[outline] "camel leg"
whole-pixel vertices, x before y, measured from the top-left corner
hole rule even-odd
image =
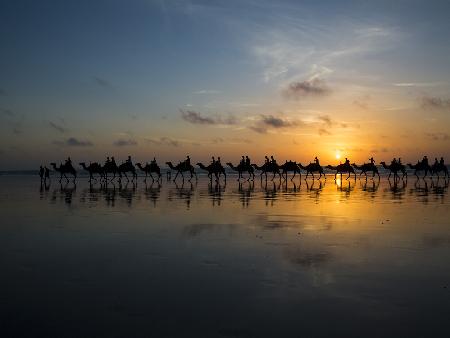
[[[180,173],[178,170],[173,181],[176,181],[176,179],[179,173]],[[183,178],[184,178],[184,177],[183,176]]]

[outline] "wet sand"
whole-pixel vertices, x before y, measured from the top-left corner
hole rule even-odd
[[[321,337],[329,336],[380,337],[448,337],[450,333],[450,205],[447,180],[410,180],[396,184],[384,177],[379,180],[334,181],[329,175],[327,181],[295,180],[296,184],[257,180],[238,184],[235,177],[229,177],[227,184],[212,184],[204,177],[197,182],[145,184],[140,177],[137,185],[89,185],[86,178],[64,185],[53,179],[49,187],[40,186],[39,178],[28,176],[0,176],[0,206],[2,218],[0,230],[0,336],[5,337]]]

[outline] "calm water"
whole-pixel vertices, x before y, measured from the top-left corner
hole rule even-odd
[[[0,176],[0,206],[2,218],[0,230],[0,336],[5,337],[25,336],[66,337],[303,337],[343,336],[368,337],[450,337],[450,204],[447,181],[411,179],[394,185],[386,179],[336,182],[332,179],[284,184],[261,181],[237,183],[235,177],[229,177],[227,184],[211,185],[205,177],[193,184],[168,182],[145,184],[140,178],[137,185],[89,185],[85,178],[74,184],[61,185],[54,179],[49,187],[41,187],[38,178],[27,176]]]

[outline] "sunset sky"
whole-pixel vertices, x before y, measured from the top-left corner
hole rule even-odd
[[[336,154],[361,163],[373,155],[378,162],[400,156],[405,161],[414,161],[426,154],[431,158],[443,156],[450,160],[450,1],[444,1],[172,1],[96,1],[1,0],[0,6],[0,170],[34,168],[42,163],[59,162],[70,155],[74,161],[103,161],[107,155],[115,156],[119,162],[130,154],[135,161],[148,161],[155,156],[161,162],[168,160],[176,162],[189,154],[195,162],[219,155],[225,161],[237,162],[241,155],[249,154],[253,162],[262,163],[265,155],[274,155],[282,163],[286,159],[308,162],[318,155],[324,165],[338,162]]]

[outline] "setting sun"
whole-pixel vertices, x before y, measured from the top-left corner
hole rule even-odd
[[[341,157],[341,156],[339,152],[336,152],[335,156],[337,160],[338,158],[338,161]]]

